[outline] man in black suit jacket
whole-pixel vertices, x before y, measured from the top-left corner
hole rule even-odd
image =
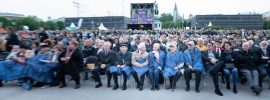
[[[211,42],[207,44],[207,50],[201,52],[202,58],[203,63],[206,71],[208,73],[206,74],[212,75],[215,87],[215,93],[218,95],[223,96],[223,95],[220,90],[219,88],[218,81],[218,72],[222,67],[224,64],[224,62],[223,61],[219,61],[218,52],[217,54],[214,50],[213,52],[213,45]]]
[[[103,70],[104,71],[105,69],[108,78],[108,82],[107,87],[111,87],[110,82],[112,74],[110,72],[110,66],[114,65],[115,52],[112,50],[110,50],[110,48],[111,44],[109,42],[105,42],[104,45],[104,46],[103,50],[98,53],[97,57],[97,61],[95,65],[96,65],[92,72],[94,77],[95,82],[99,82],[98,83],[96,86],[96,88],[98,88],[103,85],[102,84],[100,79],[99,72]]]
[[[115,85],[113,89],[114,90],[115,90],[119,87],[118,84],[118,79],[117,75],[119,75],[123,74],[123,85],[122,90],[126,90],[127,86],[126,85],[127,80],[129,77],[132,69],[131,68],[132,65],[131,64],[132,53],[129,51],[127,51],[128,47],[129,46],[125,44],[121,44],[121,51],[117,52],[115,55],[115,57],[114,66],[111,66],[110,70],[111,70],[113,77]],[[119,74],[119,68],[121,72]]]

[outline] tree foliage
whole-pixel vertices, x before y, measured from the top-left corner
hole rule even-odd
[[[173,17],[171,13],[164,13],[162,14],[161,15],[160,20],[163,24],[164,23],[168,21],[173,21]]]

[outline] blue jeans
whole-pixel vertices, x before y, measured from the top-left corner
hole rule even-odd
[[[266,68],[266,64],[260,64],[262,65],[258,66],[259,78],[259,86],[262,87],[262,82],[264,77],[265,78],[267,75],[267,73],[270,77],[270,70],[269,66],[267,66]],[[270,63],[268,64],[269,65]]]
[[[226,78],[226,82],[230,82],[230,73],[232,73],[233,81],[233,85],[236,85],[237,84],[238,76],[238,69],[236,68],[230,70],[228,69],[223,68],[225,69],[223,69],[225,80]]]
[[[153,86],[154,84],[155,86],[159,86],[159,74],[161,70],[159,68],[156,68],[156,69],[151,69],[149,70],[149,77],[150,77],[151,85]],[[154,83],[154,80],[155,80],[155,83]],[[154,79],[155,78],[155,79]]]

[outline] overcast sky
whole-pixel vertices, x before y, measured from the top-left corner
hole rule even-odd
[[[48,20],[48,16],[50,16],[54,19],[62,17],[77,17],[77,9],[72,2],[78,2],[84,5],[89,6],[85,9],[81,9],[80,16],[86,17],[99,16],[106,16],[110,15],[106,12],[112,12],[111,16],[118,16],[123,15],[123,0],[2,0],[0,4],[0,12],[6,12],[19,14],[23,14],[26,16],[31,15],[35,15],[40,18],[44,20]],[[183,13],[186,19],[190,13],[194,15],[213,14],[235,14],[245,12],[253,12],[253,11],[261,13],[265,12],[270,11],[270,0],[128,0],[124,0],[124,15],[130,18],[130,3],[152,3],[156,1],[158,4],[160,14],[163,13],[173,13],[175,2],[177,5],[178,11],[182,17]]]

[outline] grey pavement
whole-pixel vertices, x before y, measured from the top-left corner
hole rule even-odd
[[[164,84],[160,84],[161,89],[158,91],[150,91],[150,85],[144,84],[144,91],[139,91],[135,88],[136,86],[132,77],[129,81],[129,85],[126,91],[122,91],[120,87],[118,90],[112,90],[113,84],[111,88],[107,88],[106,76],[102,75],[101,78],[102,78],[103,86],[99,88],[94,88],[95,84],[93,80],[81,81],[81,89],[74,89],[75,83],[74,81],[67,82],[67,87],[61,89],[57,87],[49,87],[45,89],[37,88],[32,89],[34,90],[28,91],[19,86],[16,86],[16,81],[9,82],[4,84],[4,86],[0,88],[0,100],[270,100],[270,91],[268,88],[269,77],[265,78],[263,85],[264,85],[264,91],[258,96],[252,92],[249,88],[248,84],[239,85],[238,90],[238,94],[234,94],[232,90],[226,90],[226,85],[221,83],[221,90],[224,96],[218,96],[214,93],[214,89],[213,82],[211,77],[205,77],[206,83],[205,89],[200,88],[201,92],[196,94],[194,87],[195,82],[194,77],[191,81],[191,88],[189,92],[185,92],[185,86],[181,84],[183,79],[180,79],[177,83],[176,89],[172,92],[171,90],[167,90],[164,88]],[[148,80],[146,77],[146,84]],[[231,85],[232,88],[232,82]]]

